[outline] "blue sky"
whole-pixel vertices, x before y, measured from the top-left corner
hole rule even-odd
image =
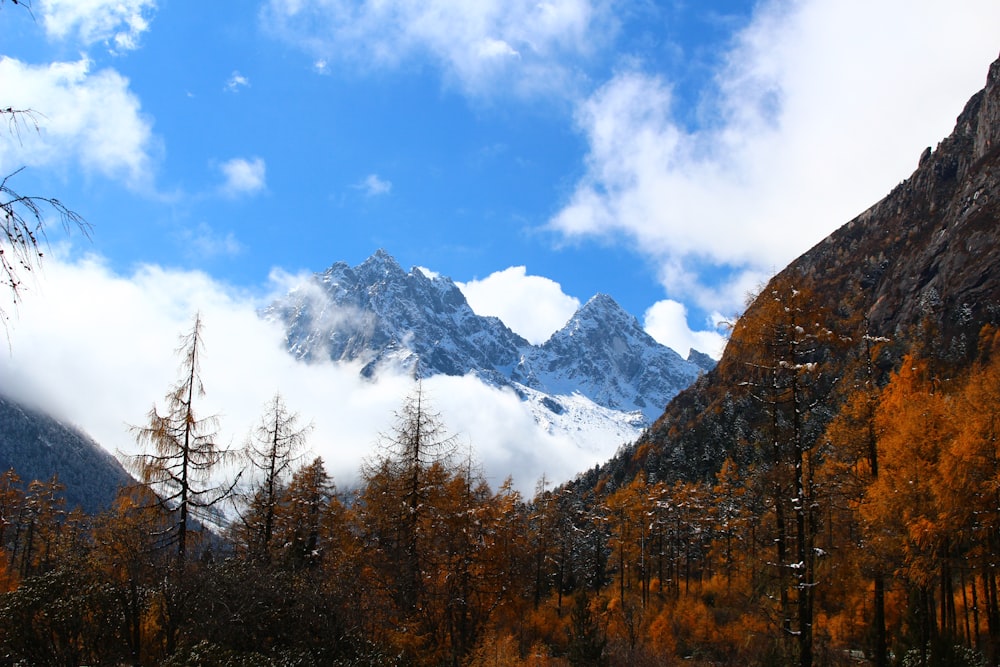
[[[6,51],[19,75],[46,79],[46,88],[17,98],[57,123],[47,97],[88,95],[87,122],[55,138],[42,122],[44,139],[23,138],[24,145],[4,155],[3,166],[31,165],[19,182],[36,182],[80,211],[95,226],[92,243],[73,239],[74,251],[100,253],[116,271],[128,272],[139,262],[206,271],[218,279],[257,290],[265,287],[271,269],[319,271],[338,259],[357,264],[382,246],[406,266],[421,265],[465,283],[517,265],[559,283],[566,294],[582,302],[597,292],[608,292],[639,317],[665,294],[656,271],[657,259],[635,252],[628,240],[576,238],[551,225],[587,172],[588,139],[578,117],[590,96],[623,72],[671,72],[671,82],[692,101],[678,106],[682,123],[698,123],[695,107],[738,29],[748,24],[752,8],[747,2],[720,3],[708,10],[641,3],[617,7],[582,2],[542,3],[438,3],[390,3],[385,10],[347,2],[348,20],[337,21],[340,3],[263,3],[239,13],[217,2],[192,13],[177,2],[36,2],[31,16],[7,6],[2,17],[16,37]],[[555,330],[573,312],[557,307],[542,328]],[[97,159],[88,141],[119,145],[117,152]],[[706,309],[698,304],[696,328],[704,328]],[[65,115],[80,110],[64,100]],[[36,148],[47,143],[58,156]]]
[[[0,174],[26,167],[11,184],[22,192],[56,196],[93,224],[91,239],[49,226],[50,256],[8,323],[11,354],[2,367],[11,380],[60,405],[79,422],[94,407],[75,404],[71,391],[50,386],[57,375],[64,385],[94,385],[101,368],[112,368],[125,396],[154,400],[167,387],[156,373],[138,370],[184,329],[194,310],[205,310],[206,322],[245,340],[253,310],[302,276],[341,260],[356,264],[383,247],[407,267],[420,265],[459,281],[477,312],[500,315],[517,332],[539,343],[596,292],[608,293],[643,322],[657,339],[685,354],[693,346],[717,355],[724,341],[714,324],[741,311],[747,292],[909,176],[921,151],[947,135],[966,100],[983,85],[988,65],[1000,52],[1000,6],[993,0],[954,2],[891,0],[708,1],[512,0],[264,0],[191,4],[168,0],[32,0],[30,13],[11,3],[0,5],[0,105],[34,109],[39,123],[0,139]]]

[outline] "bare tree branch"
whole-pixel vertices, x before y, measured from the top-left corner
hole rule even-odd
[[[72,227],[79,228],[89,239],[91,227],[84,218],[57,199],[43,196],[20,194],[10,184],[10,180],[21,172],[22,168],[0,179],[0,286],[9,289],[12,303],[15,307],[20,302],[25,275],[38,268],[44,255],[43,246],[47,241],[45,233],[46,213],[55,214],[68,232]],[[7,319],[6,311],[0,305],[0,319]]]

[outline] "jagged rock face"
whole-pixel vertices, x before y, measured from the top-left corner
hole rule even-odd
[[[693,351],[689,362],[649,337],[636,320],[605,294],[594,297],[542,346],[534,346],[513,332],[497,318],[475,315],[459,288],[447,277],[428,277],[417,268],[406,273],[391,256],[381,250],[356,268],[339,262],[264,310],[264,316],[285,323],[289,349],[301,359],[361,360],[368,375],[387,365],[413,372],[419,376],[475,374],[492,384],[526,388],[552,397],[580,393],[602,407],[625,412],[640,411],[648,423],[661,413],[667,401],[712,364],[710,359]],[[542,403],[558,414],[559,400],[552,398]]]
[[[381,250],[355,268],[340,261],[265,310],[265,316],[285,322],[290,351],[302,359],[327,358],[344,361],[361,360],[366,363],[366,374],[372,374],[382,363],[410,369],[420,377],[435,374],[462,375],[474,369],[493,369],[513,366],[519,360],[518,349],[528,344],[496,318],[480,317],[475,314],[456,285],[448,278],[430,278],[418,269],[406,273],[391,256]]]
[[[684,360],[672,350],[656,343],[643,329],[636,318],[625,311],[608,295],[599,294],[586,303],[570,320],[565,327],[554,334],[540,347],[527,349],[512,378],[527,385],[550,393],[563,394],[579,391],[603,406],[621,410],[640,410],[652,419],[661,413],[667,402],[658,402],[672,396],[669,389],[686,387],[697,377],[702,367]]]
[[[789,266],[784,273],[796,273],[819,281],[826,296],[845,295],[850,307],[864,309],[875,333],[906,342],[922,322],[932,321],[938,330],[937,353],[954,362],[974,351],[979,327],[1000,317],[1000,287],[998,223],[1000,219],[1000,60],[990,67],[986,88],[971,98],[957,120],[953,134],[941,142],[934,151],[926,150],[915,173],[884,199],[841,228]]]
[[[973,159],[979,160],[984,158],[993,151],[1000,147],[1000,92],[1000,59],[992,64],[987,79],[987,84],[982,94],[981,106],[978,113]]]
[[[924,150],[914,174],[878,203],[834,232],[779,273],[770,283],[810,286],[818,309],[830,314],[830,329],[856,340],[867,321],[867,333],[891,339],[889,356],[879,362],[886,371],[914,346],[953,365],[957,369],[974,359],[979,331],[986,324],[1000,324],[1000,59],[991,66],[985,89],[972,97],[958,117],[954,132],[934,149]],[[747,383],[750,365],[738,346],[730,345],[717,366],[690,388],[678,395],[648,432],[647,437],[609,463],[600,473],[603,478],[625,482],[641,469],[655,477],[704,477],[714,473],[725,457],[735,455],[739,438],[748,438],[767,425],[757,422],[752,402],[741,396],[739,388]],[[846,378],[846,358],[830,352],[824,372],[833,378]],[[763,298],[751,304],[741,320],[757,317],[766,307]],[[837,409],[835,393],[844,390],[833,384],[830,396],[822,397],[831,411]]]

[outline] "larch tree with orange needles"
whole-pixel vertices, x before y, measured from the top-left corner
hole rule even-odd
[[[829,347],[835,338],[826,325],[827,313],[815,306],[817,302],[808,286],[796,284],[792,276],[783,276],[772,281],[756,299],[754,312],[740,321],[734,330],[731,344],[744,348],[751,378],[744,386],[763,407],[768,416],[769,426],[760,432],[760,449],[765,466],[774,521],[773,537],[780,632],[783,639],[793,639],[799,667],[811,667],[813,660],[815,577],[816,560],[815,535],[818,523],[818,501],[814,479],[814,451],[818,435],[812,413],[824,389],[823,364]]]
[[[942,477],[942,458],[955,431],[952,397],[926,360],[907,355],[902,361],[900,368],[883,391],[876,415],[876,426],[879,432],[879,475],[870,486],[862,506],[862,515],[872,527],[872,540],[891,562],[897,562],[897,573],[912,591],[910,641],[919,652],[938,645],[939,633],[948,640],[955,630],[954,598],[950,557],[956,545],[943,513],[940,491],[949,482]]]
[[[235,484],[223,485],[211,482],[211,474],[232,455],[216,443],[217,417],[198,417],[195,402],[205,394],[200,375],[200,361],[204,346],[202,334],[203,324],[199,313],[195,318],[191,331],[182,337],[178,351],[182,359],[180,380],[166,395],[166,409],[162,414],[155,404],[148,414],[148,423],[130,428],[139,445],[146,445],[151,451],[123,458],[126,465],[141,481],[158,494],[160,504],[177,516],[173,534],[177,564],[182,568],[187,558],[190,523],[227,498]]]

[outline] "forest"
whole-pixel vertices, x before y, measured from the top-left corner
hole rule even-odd
[[[558,487],[543,479],[530,499],[506,483],[490,489],[470,454],[462,455],[418,382],[362,471],[359,488],[339,490],[319,459],[307,460],[308,426],[276,394],[240,451],[223,450],[213,441],[214,419],[199,415],[200,318],[182,342],[179,380],[133,433],[144,452],[125,461],[136,479],[106,511],[92,516],[64,507],[58,480],[21,480],[13,469],[0,476],[0,665],[445,665],[470,667],[532,665],[988,665],[1000,660],[1000,597],[996,580],[1000,553],[1000,329],[985,325],[969,363],[947,363],[918,345],[902,347],[854,322],[851,331],[833,331],[808,290],[775,281],[758,298],[759,307],[735,325],[725,358],[742,366],[744,380],[726,390],[757,407],[718,471],[701,479],[654,479],[642,473],[615,484],[588,472]]]

